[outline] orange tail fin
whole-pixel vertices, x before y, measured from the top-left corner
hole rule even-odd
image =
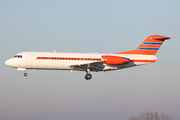
[[[165,40],[169,39],[172,37],[168,37],[159,35],[152,35],[150,36],[144,41],[142,43],[136,50],[123,52],[117,53],[118,54],[133,54],[148,55],[155,55]]]

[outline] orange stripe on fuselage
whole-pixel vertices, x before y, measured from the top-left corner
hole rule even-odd
[[[89,61],[102,61],[102,59],[92,58],[72,58],[60,57],[62,58],[58,57],[38,57],[35,59],[46,60],[76,60]],[[153,63],[157,61],[155,60],[135,60],[132,59],[128,61],[131,62],[149,62]]]
[[[90,61],[103,61],[99,58],[76,58],[62,57],[38,57],[35,59],[40,59],[53,60],[77,60]]]

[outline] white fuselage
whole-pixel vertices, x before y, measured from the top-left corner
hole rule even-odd
[[[70,53],[52,52],[22,52],[17,54],[17,55],[21,55],[21,57],[15,57],[7,60],[5,63],[7,65],[14,68],[18,68],[18,70],[35,69],[54,70],[75,70],[86,71],[86,68],[82,68],[72,67],[72,65],[79,65],[93,63],[91,62],[106,61],[101,57],[105,55],[122,57],[127,58],[131,61],[129,62],[124,64],[116,65],[108,65],[104,63],[101,71],[105,71],[114,70],[141,65],[143,64],[152,63],[156,61],[156,57],[153,55],[147,55],[119,54],[109,54],[89,53]]]

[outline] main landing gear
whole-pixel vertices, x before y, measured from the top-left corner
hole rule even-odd
[[[91,73],[90,75],[90,71],[91,70],[87,69],[85,77],[86,80],[90,80],[92,77]]]
[[[92,75],[90,74],[86,74],[85,77],[86,80],[90,80],[92,77]]]

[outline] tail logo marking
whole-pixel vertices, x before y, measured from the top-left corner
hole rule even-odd
[[[147,48],[141,47],[137,50],[159,50],[159,48]]]
[[[143,45],[162,45],[164,43],[152,42],[144,42]]]

